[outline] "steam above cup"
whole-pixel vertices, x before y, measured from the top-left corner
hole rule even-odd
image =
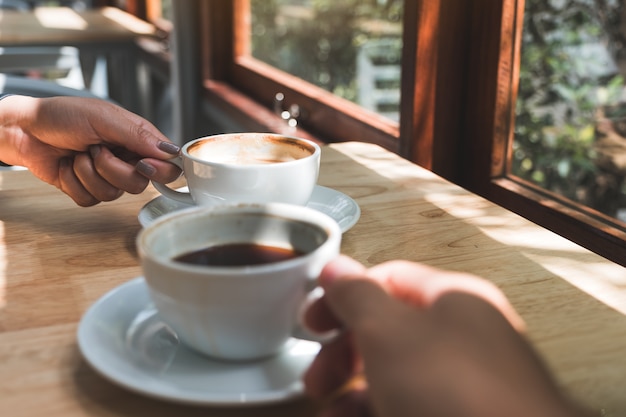
[[[210,206],[222,203],[266,203],[275,202],[302,205],[307,203],[317,182],[319,171],[321,151],[318,145],[311,141],[305,139],[269,133],[235,133],[210,136],[196,139],[185,144],[182,148],[180,156],[172,160],[182,169],[190,192],[182,192],[171,188],[164,184],[153,182],[156,189],[166,197],[189,204],[203,206]]]

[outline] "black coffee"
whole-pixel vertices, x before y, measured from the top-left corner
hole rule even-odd
[[[292,248],[287,248],[251,243],[235,243],[229,244],[212,246],[180,255],[174,258],[174,261],[197,265],[212,266],[244,266],[265,264],[282,261],[294,258],[304,254]]]

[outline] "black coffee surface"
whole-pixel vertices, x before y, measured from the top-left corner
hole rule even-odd
[[[303,254],[291,248],[286,248],[250,243],[236,243],[230,244],[212,246],[191,252],[185,253],[174,258],[174,261],[197,265],[212,266],[245,266],[267,264],[292,259]]]

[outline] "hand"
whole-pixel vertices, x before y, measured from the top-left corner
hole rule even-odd
[[[431,417],[440,416],[580,416],[564,398],[534,351],[520,334],[525,325],[503,294],[489,282],[467,274],[448,272],[405,261],[394,261],[367,269],[350,258],[342,257],[326,266],[319,279],[326,295],[308,308],[304,322],[313,330],[321,332],[339,328],[344,329],[340,337],[325,345],[305,376],[306,389],[311,397],[327,401],[323,416]],[[364,374],[364,379],[349,391],[338,394],[346,382]]]
[[[180,176],[180,169],[166,160],[179,153],[179,149],[146,120],[107,101],[87,98],[66,97],[37,98],[22,96],[9,96],[0,101],[0,156],[5,163],[25,166],[38,178],[57,187],[68,195],[80,206],[90,206],[103,201],[110,201],[118,198],[125,192],[137,194],[143,191],[151,179],[161,182],[170,182]]]

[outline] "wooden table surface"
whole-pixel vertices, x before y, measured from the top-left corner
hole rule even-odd
[[[79,11],[66,7],[39,7],[30,12],[10,10],[0,10],[0,46],[57,45],[80,45],[101,43],[106,44],[124,43],[135,39],[139,36],[156,36],[156,27],[117,8],[109,7]]]
[[[400,257],[433,265],[476,273],[496,283],[509,297],[527,323],[531,339],[565,388],[585,403],[608,416],[626,415],[626,270],[578,246],[371,144],[347,143],[324,147],[320,183],[351,195],[363,209],[360,221],[344,235],[342,251],[369,265]],[[68,416],[253,416],[257,417],[314,416],[317,407],[306,399],[252,409],[193,407],[159,401],[126,391],[99,376],[82,358],[76,343],[76,326],[85,310],[107,291],[141,274],[134,242],[140,226],[136,217],[141,207],[158,194],[151,188],[138,196],[126,195],[117,201],[90,208],[80,208],[56,189],[37,180],[28,171],[12,172],[0,172],[0,416]]]

